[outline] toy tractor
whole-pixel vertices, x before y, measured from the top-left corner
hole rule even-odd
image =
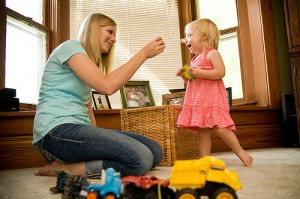
[[[81,195],[81,192],[85,190],[89,183],[86,178],[81,177],[80,175],[76,175],[63,170],[56,170],[57,178],[56,185],[55,187],[51,187],[50,190],[53,193],[62,193],[62,199],[84,199],[85,197]]]

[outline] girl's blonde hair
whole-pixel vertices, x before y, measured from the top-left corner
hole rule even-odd
[[[94,64],[98,66],[103,73],[107,74],[113,70],[114,50],[114,45],[113,43],[110,49],[107,54],[102,54],[100,48],[99,43],[100,45],[100,33],[99,28],[103,26],[117,26],[116,22],[114,20],[107,16],[103,14],[99,13],[95,13],[86,17],[82,23],[80,28],[79,31],[77,40],[78,40],[86,51],[89,57],[93,62]]]
[[[198,19],[189,23],[186,27],[187,30],[187,27],[191,28],[193,31],[199,35],[201,39],[204,39],[208,41],[210,47],[212,47],[216,49],[218,49],[219,43],[220,32],[218,28],[214,22],[209,19],[203,18],[202,19]]]

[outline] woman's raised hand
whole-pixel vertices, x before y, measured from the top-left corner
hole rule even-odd
[[[142,52],[146,59],[151,58],[163,52],[166,46],[161,36],[159,36],[154,39],[154,40],[151,41],[142,48],[141,51]]]

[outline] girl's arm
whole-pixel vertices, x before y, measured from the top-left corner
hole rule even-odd
[[[190,67],[189,69],[189,73],[196,78],[201,78],[213,80],[217,80],[223,78],[225,75],[225,66],[222,58],[220,54],[216,49],[212,50],[206,55],[207,60],[212,64],[213,68],[212,70],[204,70],[199,67]]]
[[[180,76],[183,80],[185,84],[186,83],[188,82],[188,79],[184,77],[183,72],[184,72],[184,68],[182,67],[180,68],[179,68],[176,74],[176,76]]]
[[[97,91],[105,95],[112,95],[128,82],[133,75],[146,60],[155,56],[159,54],[164,50],[165,46],[161,37],[159,36],[150,42],[146,45],[130,59],[127,63],[123,65],[106,76],[105,74],[101,72],[97,66],[91,61],[87,55],[81,54],[76,54],[71,57],[66,63],[74,72],[78,77]]]
[[[96,127],[97,126],[96,121],[94,115],[92,104],[93,103],[92,98],[91,98],[87,106],[88,110],[88,113],[90,117],[91,124]]]

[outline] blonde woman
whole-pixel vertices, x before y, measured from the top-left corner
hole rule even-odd
[[[49,58],[45,67],[34,124],[33,135],[33,143],[50,163],[37,171],[35,175],[55,176],[55,169],[62,169],[86,177],[100,177],[102,169],[113,168],[123,176],[130,175],[142,175],[156,166],[162,161],[162,150],[159,144],[149,138],[133,133],[97,128],[92,108],[92,89],[106,95],[113,94],[129,81],[132,76],[147,59],[154,57],[164,51],[165,45],[160,35],[147,44],[126,63],[113,71],[113,50],[116,40],[116,24],[114,20],[103,14],[97,13],[86,17],[81,26],[79,33],[78,40],[70,40],[63,43],[54,50]]]
[[[217,49],[218,49],[219,39],[219,31],[215,23],[208,19],[198,19],[186,25],[185,30],[186,37],[185,40],[186,45],[190,52],[195,55],[192,59],[191,64],[187,71],[189,75],[185,75],[184,68],[180,68],[177,73],[177,76],[181,76],[187,84],[187,86],[183,108],[177,123],[179,128],[190,128],[198,131],[200,140],[200,152],[202,157],[210,155],[211,149],[211,141],[210,134],[213,132],[223,140],[234,152],[238,156],[245,166],[251,166],[253,159],[240,145],[238,140],[234,132],[236,130],[235,125],[229,113],[229,106],[226,93],[226,90],[222,79],[225,75],[225,67],[221,56]],[[194,78],[188,78],[190,74]]]

